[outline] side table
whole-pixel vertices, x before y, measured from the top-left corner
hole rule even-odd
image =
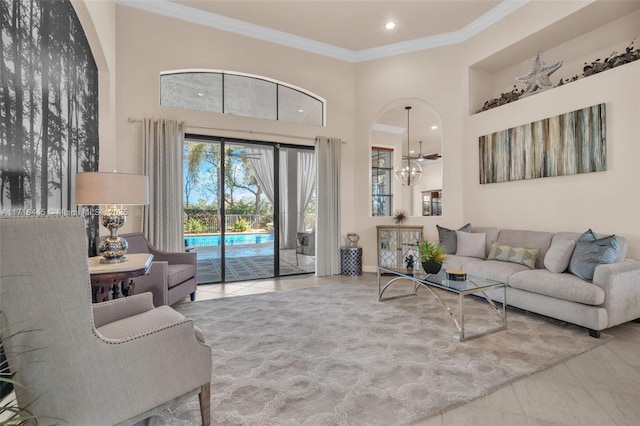
[[[152,263],[153,255],[146,253],[134,253],[126,255],[128,261],[120,263],[100,263],[102,256],[89,257],[88,264],[91,281],[92,293],[92,302],[97,303],[109,300],[110,290],[113,300],[122,296],[134,295],[135,289],[135,284],[132,278],[143,275],[148,273]]]
[[[340,247],[341,255],[341,274],[344,275],[358,276],[362,275],[362,247]]]

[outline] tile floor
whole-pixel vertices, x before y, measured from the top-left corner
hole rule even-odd
[[[551,368],[515,382],[487,396],[437,416],[417,422],[413,426],[489,426],[599,426],[640,425],[640,323],[630,322],[605,331],[614,336],[615,340]],[[372,283],[371,297],[375,297],[375,274],[366,273],[361,277],[348,277],[340,276],[319,278],[312,275],[211,285],[199,285],[196,300],[203,300],[254,294],[275,291],[283,291],[316,286],[363,281]]]

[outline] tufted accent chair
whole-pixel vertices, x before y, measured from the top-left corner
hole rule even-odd
[[[19,385],[14,387],[18,406],[25,408],[36,418],[39,425],[67,424],[72,425],[131,425],[141,421],[184,398],[199,394],[203,425],[210,425],[210,384],[212,369],[211,349],[204,342],[204,336],[192,321],[168,306],[154,307],[148,292],[92,305],[84,222],[82,217],[32,216],[0,218],[0,333],[12,377]]]

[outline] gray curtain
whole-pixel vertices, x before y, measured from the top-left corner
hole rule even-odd
[[[335,138],[329,138],[320,136],[316,138],[315,145],[316,150],[317,196],[316,221],[317,225],[316,234],[316,276],[338,275],[341,271],[340,264],[340,166],[341,139]]]
[[[160,250],[176,252],[184,250],[183,216],[182,205],[182,178],[184,134],[184,124],[173,120],[159,120],[143,119],[143,152],[144,164],[143,171],[149,178],[150,193],[149,204],[145,209],[143,220],[143,231],[151,243]]]

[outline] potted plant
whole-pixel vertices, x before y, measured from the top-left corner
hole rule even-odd
[[[420,259],[425,272],[431,274],[436,274],[440,271],[442,264],[446,258],[446,253],[443,247],[437,242],[422,241],[419,246]]]

